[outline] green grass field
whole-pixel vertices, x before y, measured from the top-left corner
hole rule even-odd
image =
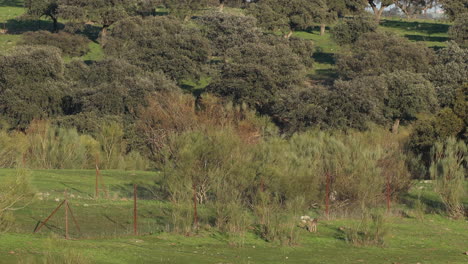
[[[402,198],[406,205],[393,205],[404,214],[393,214],[387,218],[389,233],[384,247],[358,247],[348,244],[344,239],[339,227],[353,225],[357,220],[337,218],[329,221],[321,220],[317,234],[308,233],[304,230],[299,244],[293,247],[281,246],[275,243],[266,243],[250,232],[243,236],[222,234],[210,229],[204,229],[196,236],[187,237],[173,234],[168,232],[170,204],[159,200],[157,191],[150,192],[150,186],[157,185],[160,175],[154,172],[103,171],[102,175],[109,192],[109,199],[94,199],[94,170],[36,170],[31,173],[31,181],[36,193],[33,203],[25,208],[15,212],[16,224],[11,232],[0,235],[0,263],[16,263],[20,261],[41,261],[46,254],[59,255],[68,254],[72,251],[87,256],[92,263],[275,263],[466,263],[468,256],[462,254],[468,250],[468,226],[465,220],[454,221],[440,215],[441,209],[440,201],[432,190],[432,184],[422,182],[415,184],[410,194]],[[64,210],[59,211],[39,233],[32,233],[39,220],[43,220],[59,203],[56,199],[62,201],[65,188],[70,196],[70,204],[80,226],[81,233],[70,223],[72,240],[64,240]],[[139,226],[141,236],[132,236],[132,185],[135,181],[139,184]],[[428,209],[422,221],[415,218],[411,204],[419,194]],[[11,169],[0,169],[0,184],[16,172]],[[201,207],[201,218],[205,214]]]

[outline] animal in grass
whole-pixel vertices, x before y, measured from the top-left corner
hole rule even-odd
[[[307,216],[301,216],[301,220],[302,226],[306,228],[309,232],[317,232],[317,230],[318,218],[310,218],[312,217],[305,215]]]

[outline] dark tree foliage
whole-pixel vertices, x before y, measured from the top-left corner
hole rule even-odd
[[[361,76],[349,81],[336,81],[328,96],[326,103],[327,115],[326,123],[330,126],[336,128],[347,128],[366,129],[370,123],[375,123],[383,125],[393,122],[396,120],[409,121],[413,120],[421,113],[430,113],[436,106],[435,93],[434,88],[430,82],[423,78],[421,74],[399,71],[379,76]]]
[[[60,16],[59,9],[59,5],[61,2],[61,0],[25,0],[24,5],[27,10],[27,14],[33,17],[39,18],[44,16],[50,18],[53,22],[53,31],[58,31],[58,20]]]
[[[93,22],[102,25],[104,30],[116,22],[129,16],[132,12],[139,1],[135,0],[60,0],[61,2],[59,8],[62,17],[69,20],[83,22]]]
[[[306,67],[311,68],[313,67],[314,60],[313,60],[312,56],[315,51],[315,46],[314,46],[312,41],[301,39],[303,38],[292,37],[288,39],[289,48],[290,47],[292,51],[292,52],[296,54],[302,61],[302,62]]]
[[[273,46],[278,45],[288,45],[291,51],[299,57],[304,65],[309,68],[312,68],[314,63],[313,54],[316,50],[314,45],[312,41],[304,39],[298,37],[282,38],[272,34],[265,34],[260,37],[260,42]]]
[[[231,48],[241,46],[247,43],[253,43],[258,42],[262,33],[256,26],[256,19],[250,16],[234,15],[218,12],[213,12],[196,18],[196,22],[202,26],[202,31],[206,38],[210,40],[211,45],[214,55],[221,56],[225,55],[226,51]]]
[[[330,93],[327,105],[328,112],[327,115],[327,122],[331,127],[338,128],[347,128],[366,129],[368,124],[372,122],[383,124],[385,120],[383,112],[384,104],[387,88],[384,78],[373,76],[364,76],[348,81],[336,81]]]
[[[51,33],[47,31],[38,31],[36,32],[27,32],[22,35],[22,40],[19,44],[26,45],[44,45],[57,47],[61,50],[63,54],[70,56],[83,56],[90,50],[88,45],[90,41],[86,37],[79,35],[74,35],[69,33],[63,32],[55,33]]]
[[[149,16],[155,16],[156,14],[156,10],[157,6],[161,4],[162,0],[138,0],[134,8],[133,12],[135,15],[139,15],[144,17]]]
[[[75,106],[67,111],[71,114],[76,114],[82,112],[95,112],[104,115],[111,115],[135,117],[140,106],[144,105],[146,96],[156,91],[177,89],[175,84],[169,80],[161,73],[146,73],[137,67],[122,60],[112,59],[100,61],[88,66],[80,62],[75,62],[67,67],[67,72],[75,72],[72,79],[74,94],[70,99],[69,106]]]
[[[147,71],[156,72],[161,71],[174,80],[181,81],[185,79],[199,79],[205,70],[204,67],[208,60],[211,52],[209,42],[198,30],[183,24],[179,21],[175,19],[167,17],[150,17],[146,18],[132,17],[116,23],[111,29],[108,40],[105,46],[105,53],[110,56],[124,59],[131,63]]]
[[[356,42],[362,34],[370,32],[376,32],[378,25],[375,20],[367,16],[358,16],[348,19],[344,19],[334,27],[331,32],[332,34],[332,38],[337,44],[342,45],[351,44]]]
[[[344,17],[345,15],[349,15],[358,14],[362,13],[367,5],[367,1],[357,0],[326,0],[327,5],[332,11],[336,12],[337,16],[340,17]]]
[[[468,139],[468,133],[467,129],[468,123],[468,83],[464,84],[461,88],[457,90],[456,97],[453,109],[455,114],[461,118],[464,121],[465,125],[465,134],[462,136],[466,139],[464,140]]]
[[[210,0],[162,0],[163,4],[170,10],[170,14],[176,17],[186,20],[188,20],[193,13],[209,5]]]
[[[299,30],[304,30],[310,27],[315,23],[320,22],[325,22],[330,16],[329,11],[324,0],[292,0],[288,1],[284,0],[258,0],[253,4],[249,5],[248,12],[257,18],[259,26],[272,31],[280,30],[284,32],[289,32],[287,36],[291,35],[292,31]]]
[[[61,114],[61,101],[66,89],[64,81],[64,67],[60,52],[57,48],[47,47],[22,46],[15,49],[10,55],[4,56],[0,56],[0,113],[4,115],[14,127],[19,127],[24,128],[32,120],[36,118],[49,118]]]
[[[445,13],[450,19],[454,20],[458,17],[468,13],[468,0],[439,0],[440,3],[445,11]]]
[[[424,73],[428,71],[433,55],[433,51],[420,43],[413,43],[406,39],[391,33],[383,33],[377,32],[375,33],[365,33],[356,41],[352,47],[351,53],[347,54],[339,55],[337,59],[337,65],[340,75],[345,78],[353,78],[359,76],[378,76],[382,74],[389,73],[399,70],[420,73]]]
[[[466,124],[459,115],[450,108],[444,108],[437,113],[437,115],[429,116],[416,122],[409,138],[408,145],[413,152],[421,155],[423,161],[426,166],[430,166],[430,153],[431,149],[436,142],[445,140],[450,137],[465,138],[464,132],[466,132]]]
[[[256,108],[263,113],[270,113],[270,107],[275,102],[277,92],[290,89],[304,80],[305,72],[305,67],[302,63],[300,58],[295,54],[287,44],[270,45],[265,43],[251,43],[230,50],[228,54],[230,58],[222,68],[220,78],[207,87],[208,91],[231,98],[236,102],[244,102]]]
[[[447,47],[438,51],[437,52],[433,63],[427,76],[427,79],[431,81],[435,86],[439,102],[442,107],[452,107],[456,96],[456,92],[464,83],[468,83],[468,49],[460,48],[455,42],[449,42]]]
[[[386,95],[384,99],[384,116],[392,120],[412,120],[416,119],[417,115],[421,113],[430,113],[434,111],[437,105],[436,93],[433,85],[420,74],[411,72],[401,71],[396,71],[384,75],[387,87]]]
[[[455,20],[453,26],[450,27],[449,34],[450,38],[457,42],[461,47],[468,48],[468,12],[466,13],[461,15],[456,19]]]
[[[314,86],[309,85],[305,86],[296,86],[289,90],[282,91],[277,94],[277,99],[272,107],[272,116],[274,121],[281,128],[283,133],[292,134],[299,131],[303,131],[311,127],[321,127],[325,128],[329,126],[328,121],[327,110],[329,95],[327,88],[322,86]]]

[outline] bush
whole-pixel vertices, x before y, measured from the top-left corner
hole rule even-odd
[[[27,147],[27,151],[25,157],[27,164],[30,168],[41,169],[69,169],[73,168],[80,169],[93,167],[96,150],[97,142],[88,136],[83,135],[79,135],[76,129],[70,129],[53,126],[47,121],[34,121],[26,131],[26,136],[28,140]]]
[[[64,81],[64,64],[62,59],[60,50],[54,47],[36,46],[18,46],[6,56],[0,56],[0,112],[10,123],[15,128],[26,128],[30,121],[36,118],[46,118],[56,116],[62,113],[61,108],[62,99],[68,87]]]
[[[63,54],[71,56],[82,56],[89,52],[89,47],[88,45],[90,41],[85,37],[80,35],[76,35],[64,32],[53,33],[46,31],[38,31],[36,32],[27,32],[22,35],[22,40],[19,44],[28,45],[42,45],[53,46],[58,48],[62,50]]]
[[[466,193],[465,186],[465,178],[467,174],[467,170],[466,165],[468,161],[468,149],[466,143],[459,141],[452,137],[443,142],[437,142],[431,150],[432,162],[430,169],[431,178],[436,180],[435,190],[439,195],[446,208],[447,212],[451,217],[456,218],[462,217],[464,214],[464,207],[462,201],[462,199]]]
[[[342,54],[338,56],[337,61],[338,72],[342,77],[349,78],[354,78],[358,76],[378,76],[382,74],[389,74],[396,71],[403,71],[419,73],[426,73],[428,70],[433,57],[433,51],[420,43],[415,43],[393,33],[383,32],[369,32],[361,35],[357,41],[352,46],[351,54]]]
[[[461,48],[456,42],[451,41],[447,43],[447,47],[437,51],[433,65],[432,64],[430,70],[426,75],[428,80],[432,82],[436,89],[439,103],[442,107],[452,107],[457,96],[457,90],[468,82],[468,48]]]
[[[376,32],[378,25],[374,18],[367,16],[357,16],[359,17],[354,17],[350,19],[343,20],[339,23],[331,30],[332,38],[336,43],[340,45],[351,44],[357,41],[362,34],[370,32]]]
[[[461,47],[468,48],[468,13],[464,13],[466,14],[462,14],[454,21],[454,25],[450,27],[449,32],[449,37],[459,44]]]
[[[49,121],[41,120],[34,120],[25,132],[8,132],[0,130],[0,165],[10,168],[19,165],[23,165],[35,169],[85,169],[94,168],[97,160],[99,166],[106,169],[116,169],[143,170],[149,168],[149,160],[138,152],[134,150],[127,153],[127,144],[123,137],[122,127],[117,123],[109,123],[100,127],[97,134],[97,140],[90,135],[78,133],[75,128],[69,128],[52,125]]]
[[[364,211],[361,218],[360,222],[356,226],[345,228],[344,232],[345,234],[345,240],[349,243],[359,246],[385,246],[385,238],[388,233],[388,227],[386,226],[384,213],[378,212],[371,213]]]
[[[14,222],[12,211],[18,209],[18,207],[24,206],[29,202],[30,202],[34,195],[31,186],[29,182],[29,172],[23,169],[18,169],[15,176],[2,183],[0,187],[0,233],[8,231],[12,226]]]
[[[17,132],[9,133],[4,130],[0,130],[0,167],[5,168],[11,168],[22,164],[23,153],[24,153],[27,146],[27,141],[25,136],[21,133]]]

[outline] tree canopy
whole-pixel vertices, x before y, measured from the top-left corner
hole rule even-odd
[[[118,22],[111,28],[108,40],[104,48],[106,53],[110,56],[125,59],[132,64],[137,66],[145,70],[154,72],[161,71],[174,80],[181,81],[185,79],[199,79],[205,70],[204,66],[207,62],[211,52],[209,41],[203,37],[199,30],[183,24],[176,19],[167,17],[150,17],[146,18],[132,17]]]

